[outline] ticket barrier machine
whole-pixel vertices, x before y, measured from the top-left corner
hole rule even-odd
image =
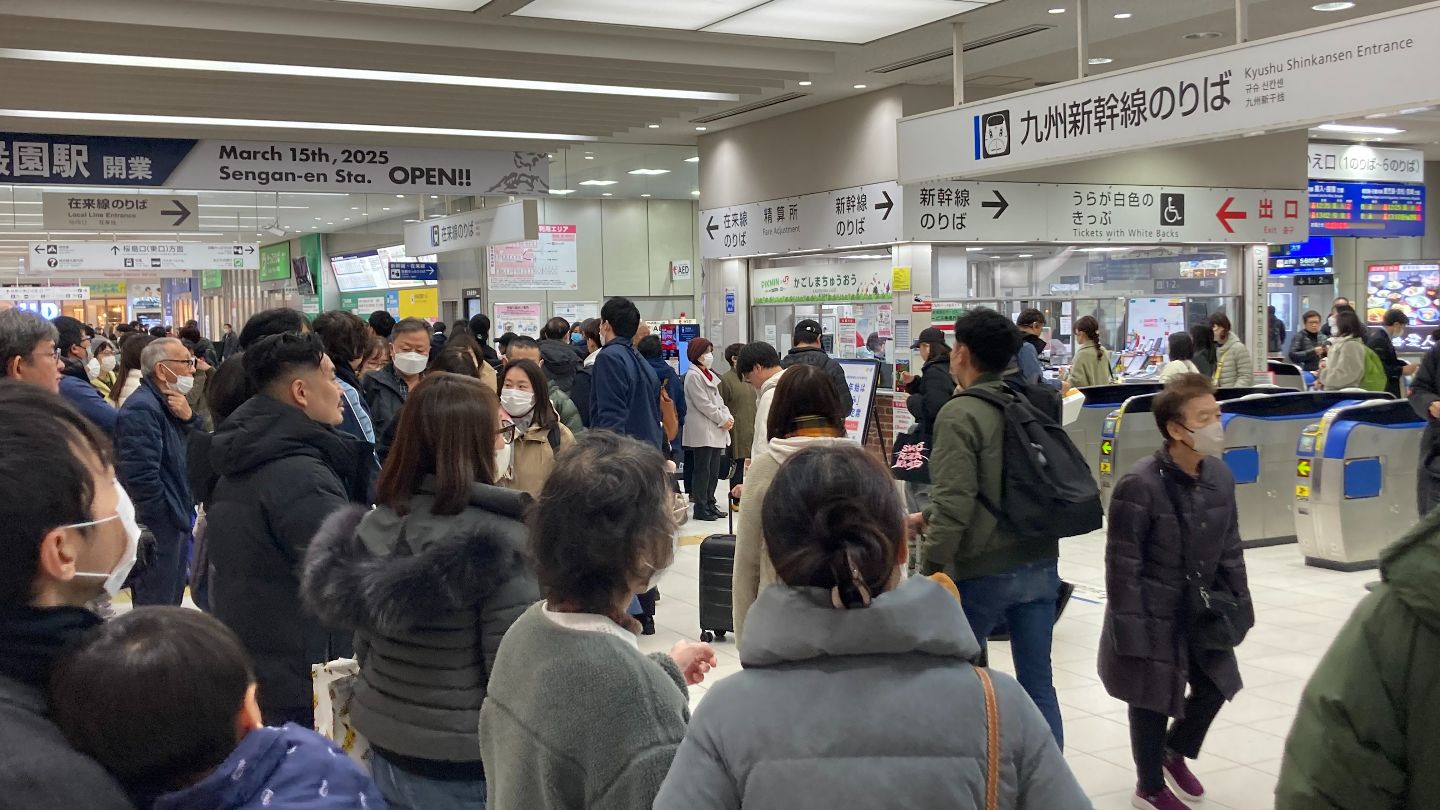
[[[1222,402],[1221,407],[1225,438],[1224,459],[1235,479],[1240,535],[1245,549],[1296,542],[1293,489],[1295,470],[1292,450],[1304,429],[1321,418],[1331,409],[1374,400],[1392,400],[1387,393],[1360,391],[1309,392],[1287,391],[1266,397],[1250,397]]]
[[[1376,567],[1379,553],[1415,522],[1418,449],[1424,425],[1406,400],[1365,401],[1330,409],[1318,423],[1306,426],[1297,443],[1294,479],[1294,509],[1295,531],[1307,565],[1344,571],[1354,571]]]
[[[1305,371],[1299,366],[1288,361],[1268,360],[1268,373],[1271,383],[1278,387],[1299,391],[1309,391],[1315,376]]]
[[[1068,435],[1087,461],[1097,458],[1100,451],[1103,429],[1111,413],[1122,403],[1134,396],[1158,392],[1163,387],[1155,382],[1120,384],[1088,387],[1080,389],[1086,398],[1078,418],[1064,427]],[[1099,468],[1092,461],[1090,469],[1098,487],[1101,480]]]
[[[1158,392],[1130,397],[1110,413],[1103,422],[1098,450],[1096,470],[1099,476],[1099,488],[1103,506],[1107,512],[1114,487],[1136,462],[1152,454],[1162,446],[1163,438],[1154,421],[1151,408]],[[1220,389],[1215,396],[1222,402],[1249,396],[1264,396],[1287,393],[1285,389],[1266,387]]]

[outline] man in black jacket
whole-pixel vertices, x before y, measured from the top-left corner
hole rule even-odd
[[[1423,517],[1440,501],[1440,342],[1427,352],[1413,381],[1409,397],[1409,401],[1419,417],[1426,420],[1426,427],[1421,441],[1417,482],[1417,506],[1419,515]]]
[[[302,608],[299,586],[300,569],[308,546],[324,520],[342,505],[364,502],[371,446],[334,428],[342,422],[341,392],[322,340],[312,333],[275,335],[257,342],[243,353],[244,369],[260,391],[226,419],[215,433],[211,449],[212,463],[221,476],[207,505],[212,607],[216,615],[239,636],[254,659],[264,719],[271,726],[293,721],[307,727],[313,724],[310,665],[350,655],[350,636],[328,630]]]
[[[427,366],[432,348],[430,326],[419,318],[405,318],[395,325],[391,336],[392,362],[363,378],[363,392],[372,422],[378,458],[383,463],[388,453],[400,412],[411,388],[419,382]]]
[[[576,374],[582,360],[569,342],[570,324],[562,317],[553,317],[541,329],[539,347],[544,362],[543,369],[548,380],[552,385],[568,395],[573,387]]]
[[[53,668],[67,644],[102,621],[84,605],[102,594],[116,592],[133,564],[139,534],[126,493],[115,485],[108,439],[61,398],[40,386],[0,379],[0,478],[11,484],[0,504],[0,806],[19,808],[86,808],[90,810],[128,810],[132,806],[121,788],[98,763],[71,747],[49,716],[49,680]],[[53,363],[53,351],[42,359]]]
[[[793,347],[787,354],[782,363],[782,367],[787,368],[801,363],[818,367],[829,375],[839,394],[846,414],[851,413],[853,408],[853,397],[842,367],[821,348],[822,331],[819,323],[811,319],[806,319],[797,323],[793,335]]]
[[[1414,374],[1417,364],[1408,364],[1398,358],[1394,345],[1393,340],[1402,336],[1409,323],[1409,318],[1402,310],[1391,309],[1383,317],[1383,327],[1369,329],[1366,344],[1379,356],[1386,373],[1386,391],[1396,398],[1400,397],[1400,382],[1403,375]]]

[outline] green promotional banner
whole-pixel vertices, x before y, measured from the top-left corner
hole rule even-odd
[[[290,279],[292,274],[290,263],[290,243],[287,241],[260,248],[258,279],[261,282],[284,281]]]
[[[201,289],[206,290],[219,289],[223,287],[224,281],[223,271],[220,269],[201,270]]]
[[[306,234],[299,238],[300,255],[305,258],[307,266],[313,280],[313,286],[316,293],[315,305],[318,311],[323,310],[325,304],[322,280],[324,263],[324,251],[322,234]]]

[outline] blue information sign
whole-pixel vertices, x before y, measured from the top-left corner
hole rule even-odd
[[[1414,184],[1349,182],[1312,179],[1309,184],[1311,234],[1317,236],[1393,237],[1424,235],[1425,186]]]
[[[389,262],[388,267],[388,278],[393,281],[438,281],[438,262]]]

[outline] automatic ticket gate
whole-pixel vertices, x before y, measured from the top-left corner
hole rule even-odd
[[[1390,400],[1389,395],[1381,392],[1286,392],[1266,397],[1251,397],[1226,401],[1221,406],[1225,437],[1224,459],[1235,480],[1240,534],[1244,547],[1249,548],[1287,543],[1296,541],[1293,490],[1295,472],[1293,450],[1303,430],[1333,408],[1373,400]]]
[[[1278,387],[1298,391],[1309,391],[1315,376],[1304,371],[1300,366],[1289,362],[1274,360],[1268,360],[1268,373],[1271,383]]]
[[[1120,384],[1088,387],[1080,389],[1085,396],[1085,401],[1077,420],[1064,426],[1066,432],[1087,461],[1091,463],[1091,472],[1099,486],[1101,479],[1099,467],[1091,461],[1097,458],[1100,452],[1103,431],[1111,413],[1130,397],[1157,392],[1163,387],[1157,383]]]
[[[1127,398],[1120,406],[1109,413],[1102,425],[1096,465],[1102,504],[1107,511],[1115,485],[1134,464],[1158,450],[1163,444],[1163,438],[1154,421],[1152,408],[1157,392]],[[1266,396],[1288,392],[1274,387],[1220,389],[1215,395],[1222,402],[1249,396]]]
[[[1366,401],[1333,408],[1316,424],[1308,425],[1297,442],[1294,478],[1295,531],[1307,565],[1346,571],[1374,568],[1380,551],[1413,525],[1416,519],[1416,471],[1423,424],[1406,400]]]

